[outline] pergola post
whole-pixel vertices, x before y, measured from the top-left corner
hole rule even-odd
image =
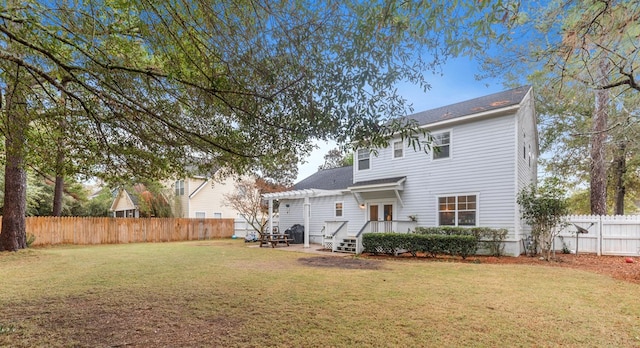
[[[310,232],[310,207],[309,198],[308,196],[304,198],[303,212],[304,216],[304,248],[308,248],[310,247],[309,243],[310,237],[309,238]]]
[[[268,233],[273,233],[273,198],[269,198],[268,203],[269,225],[269,229]]]

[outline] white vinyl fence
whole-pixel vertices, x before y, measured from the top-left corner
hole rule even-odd
[[[250,225],[248,221],[241,217],[234,219],[234,235],[239,238],[243,238],[247,236],[249,234],[254,233],[256,232],[252,226]],[[278,219],[274,217],[274,228],[278,228]]]
[[[626,215],[608,216],[586,215],[574,215],[567,217],[568,226],[564,227],[555,241],[555,250],[561,251],[564,246],[573,252],[576,252],[576,245],[578,253],[595,253],[599,255],[640,256],[640,215]],[[576,226],[586,229],[589,233],[576,233],[578,229]]]

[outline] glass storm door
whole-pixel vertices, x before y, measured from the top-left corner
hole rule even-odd
[[[369,210],[370,232],[392,232],[393,210],[393,204],[369,204]]]

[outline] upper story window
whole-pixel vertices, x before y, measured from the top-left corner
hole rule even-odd
[[[343,215],[343,202],[336,202],[335,205],[335,217],[342,217]]]
[[[176,196],[180,196],[184,195],[184,180],[177,180],[174,185],[175,187],[175,194]]]
[[[404,156],[403,149],[404,151],[403,141],[399,140],[401,141],[397,141],[393,142],[393,158],[401,158]]]
[[[370,153],[369,149],[359,149],[357,152],[357,169],[360,170],[366,170],[370,168]]]
[[[450,158],[450,132],[441,132],[443,133],[433,134],[433,159]]]
[[[461,195],[459,196],[443,196],[438,198],[438,213],[439,225],[444,226],[476,226],[477,218],[477,195]]]

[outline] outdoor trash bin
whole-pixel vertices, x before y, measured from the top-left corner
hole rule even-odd
[[[296,224],[292,226],[292,227],[285,231],[285,234],[289,234],[289,238],[293,239],[292,243],[295,244],[300,244],[304,243],[304,226],[303,226],[299,224]]]

